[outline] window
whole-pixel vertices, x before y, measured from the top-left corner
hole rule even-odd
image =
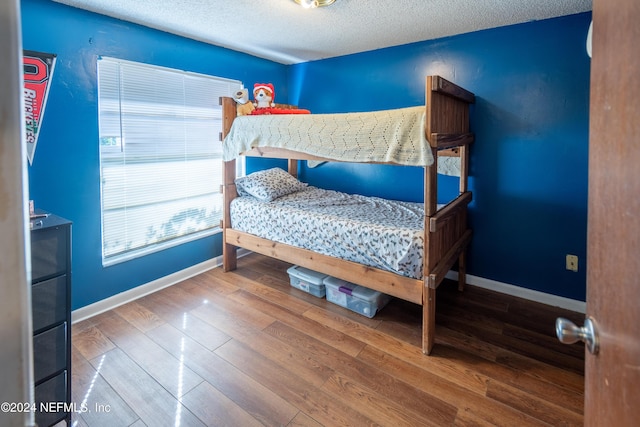
[[[241,82],[103,57],[98,60],[98,93],[103,265],[109,265],[218,232],[222,212],[222,145],[219,140],[222,125],[221,110],[218,100],[220,96],[230,96],[242,87]]]

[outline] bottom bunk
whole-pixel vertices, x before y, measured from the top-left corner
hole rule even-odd
[[[471,231],[466,228],[466,213],[471,194],[467,191],[440,209],[425,221],[423,204],[387,201],[377,198],[350,195],[306,186],[280,169],[278,173],[262,173],[270,177],[256,182],[240,178],[237,182],[238,196],[232,202],[224,231],[224,268],[228,271],[236,268],[236,248],[242,248],[310,269],[400,298],[423,306],[423,350],[427,355],[433,346],[435,329],[435,290],[457,260],[459,268],[459,288],[464,285],[465,252],[471,238]]]

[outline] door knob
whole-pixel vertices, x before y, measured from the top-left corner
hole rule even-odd
[[[591,354],[596,355],[599,350],[599,342],[596,323],[591,317],[587,317],[583,327],[578,327],[570,320],[563,318],[557,318],[556,323],[556,335],[561,342],[567,344],[572,344],[578,341],[582,341],[586,344],[587,348]]]

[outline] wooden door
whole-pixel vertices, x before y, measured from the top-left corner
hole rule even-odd
[[[587,315],[595,319],[599,330],[600,350],[596,356],[587,353],[585,385],[585,426],[631,426],[640,424],[640,0],[593,0],[593,56],[591,66],[588,227],[587,299]]]

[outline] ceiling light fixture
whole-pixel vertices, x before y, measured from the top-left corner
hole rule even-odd
[[[304,8],[314,8],[326,6],[333,4],[336,0],[294,0],[294,2],[300,5]]]

